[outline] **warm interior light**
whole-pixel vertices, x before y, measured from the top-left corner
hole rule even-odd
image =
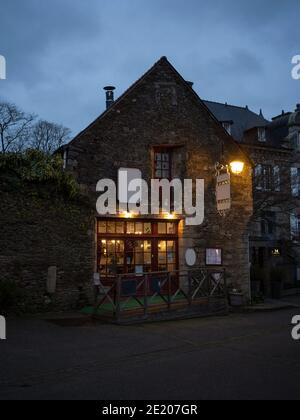
[[[122,215],[123,217],[128,218],[132,218],[133,216],[133,214],[129,212],[125,211],[122,213]]]
[[[167,213],[166,216],[167,219],[171,220],[175,218],[175,214],[173,213]]]
[[[245,164],[241,161],[234,161],[230,163],[231,172],[236,175],[239,175],[243,172]]]

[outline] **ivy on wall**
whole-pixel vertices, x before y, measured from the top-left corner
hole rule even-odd
[[[61,157],[57,155],[47,155],[42,152],[35,150],[28,150],[23,153],[16,153],[0,154],[0,190],[9,191],[14,191],[23,190],[25,185],[32,186],[36,186],[41,193],[44,188],[43,194],[63,194],[65,198],[72,199],[80,198],[80,190],[76,181],[72,175],[64,171]]]

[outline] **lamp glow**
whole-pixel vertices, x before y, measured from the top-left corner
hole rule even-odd
[[[167,219],[171,220],[175,219],[175,214],[173,213],[167,213],[166,216]]]
[[[239,175],[243,172],[245,164],[241,161],[234,161],[230,163],[231,172],[236,175]]]
[[[122,213],[123,217],[126,217],[124,218],[128,219],[133,217],[133,214],[130,212],[125,211]]]

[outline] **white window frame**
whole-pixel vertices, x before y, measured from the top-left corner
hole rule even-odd
[[[291,188],[292,196],[295,197],[299,197],[300,195],[300,168],[296,167],[291,167]]]
[[[264,127],[258,127],[258,141],[264,143],[266,142],[266,128]]]
[[[281,170],[280,166],[276,165],[272,167],[271,165],[265,165],[259,164],[255,166],[254,174],[254,178],[255,188],[257,191],[270,192],[274,191],[279,193],[281,190]]]
[[[224,129],[225,129],[230,136],[232,133],[232,124],[228,122],[223,122],[222,124]]]
[[[299,215],[295,214],[291,214],[290,217],[290,231],[292,240],[297,239],[299,239],[300,235],[300,219]]]
[[[262,175],[263,177],[263,168],[261,164],[259,164],[255,166],[255,171],[254,169],[255,176],[254,174],[255,180],[254,178],[255,186],[256,190],[261,191],[263,190]]]

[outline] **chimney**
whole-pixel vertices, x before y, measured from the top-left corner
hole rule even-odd
[[[117,89],[113,86],[107,86],[103,88],[106,92],[106,109],[109,109],[112,105],[114,102],[114,90]]]
[[[194,85],[194,82],[190,81],[186,81],[187,85],[188,84],[192,89]]]

